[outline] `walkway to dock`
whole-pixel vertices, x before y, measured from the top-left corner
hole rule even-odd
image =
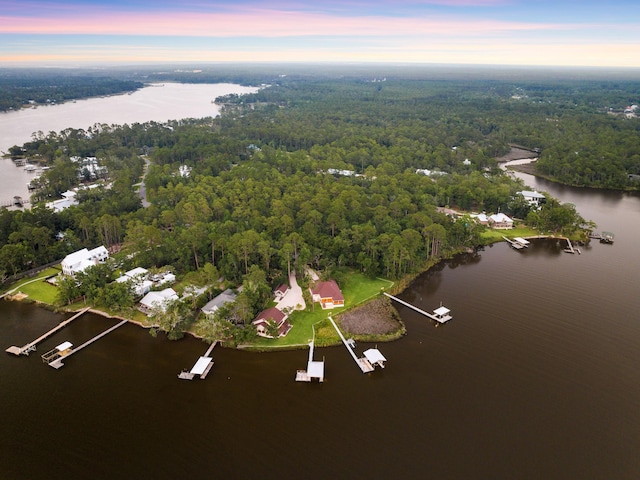
[[[352,346],[352,344],[347,341],[340,330],[331,317],[328,318],[339,335],[342,341],[352,357],[363,373],[367,373],[373,371],[374,369],[373,365],[365,358],[358,358],[354,352]]]
[[[574,248],[569,238],[566,238],[566,239],[568,246],[564,251],[567,253],[575,254],[576,252],[579,254],[581,254],[581,252],[579,248]]]
[[[203,356],[199,357],[198,359],[190,371],[182,371],[178,376],[179,379],[183,379],[192,380],[197,374],[201,379],[205,379],[209,372],[212,368],[214,363],[210,355],[213,350],[219,341],[214,341],[210,346]]]
[[[122,321],[113,326],[80,345],[79,347],[75,348],[63,357],[61,357],[49,363],[49,367],[50,366],[56,369],[60,368],[64,365],[62,360],[65,359],[101,338],[105,336],[128,322],[127,320],[122,320]]]
[[[435,310],[433,314],[431,314],[400,299],[385,292],[383,292],[386,296],[399,303],[410,308],[423,315],[441,324],[445,323],[453,317],[449,314],[450,310],[442,306]]]
[[[17,355],[29,355],[29,353],[36,350],[36,345],[47,338],[63,328],[74,320],[81,316],[91,308],[87,307],[74,315],[70,318],[62,322],[52,329],[39,337],[33,341],[27,344],[22,347],[12,346],[6,349],[6,353],[11,353]]]

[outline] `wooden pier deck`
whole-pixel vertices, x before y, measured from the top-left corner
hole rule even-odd
[[[569,238],[566,238],[567,243],[568,245],[566,249],[565,248],[565,252],[569,253],[574,254],[576,253],[572,244],[572,243]]]
[[[11,353],[17,355],[27,355],[36,349],[37,344],[44,340],[63,328],[76,319],[88,311],[91,307],[87,307],[74,315],[68,319],[60,323],[55,327],[50,330],[36,339],[22,347],[12,346],[4,350],[8,353]]]
[[[192,380],[195,376],[199,376],[201,379],[205,379],[208,374],[212,368],[214,364],[213,360],[210,355],[213,350],[219,341],[214,341],[209,347],[203,356],[199,357],[195,364],[189,371],[184,370],[178,374],[178,378],[181,379]]]
[[[440,307],[434,311],[434,315],[427,312],[396,297],[385,292],[383,292],[386,296],[399,303],[410,308],[427,317],[441,324],[445,323],[453,318],[449,313],[450,311],[445,307]]]
[[[335,323],[333,319],[330,316],[329,319],[334,328],[337,332],[348,351],[356,363],[363,373],[367,373],[373,371],[374,367],[369,362],[366,358],[358,358],[353,350],[352,346],[345,338],[340,330]]]
[[[296,381],[310,382],[316,377],[320,383],[324,381],[324,361],[313,361],[314,351],[314,341],[309,342],[309,354],[308,359],[307,370],[297,370],[296,375]]]
[[[520,243],[519,241],[511,239],[505,236],[502,236],[503,239],[509,243],[511,247],[517,250],[520,250],[527,247],[529,242],[527,242],[527,244]]]
[[[103,337],[120,327],[128,322],[127,320],[122,320],[120,322],[90,339],[71,351],[63,357],[61,357],[49,363],[52,368],[59,369],[64,365],[62,360],[65,359],[74,354]]]

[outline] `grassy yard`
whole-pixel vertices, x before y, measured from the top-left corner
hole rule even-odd
[[[52,267],[42,271],[37,276],[23,279],[11,285],[2,292],[12,292],[14,293],[21,292],[27,295],[32,300],[53,305],[56,301],[57,293],[57,289],[56,287],[45,282],[46,278],[59,274],[61,269]]]
[[[540,235],[540,232],[532,228],[522,225],[518,225],[514,228],[509,230],[492,229],[488,229],[484,232],[483,232],[481,237],[484,243],[487,244],[505,240],[501,237],[506,236],[507,238],[522,237],[527,237]]]
[[[22,279],[15,283],[8,286],[0,291],[2,293],[14,290],[16,291],[20,290],[22,286],[30,282],[41,280],[45,279],[49,277],[58,274],[61,270],[58,268],[52,267],[40,272],[37,276]]]
[[[293,327],[286,337],[276,339],[258,338],[251,346],[260,349],[269,349],[295,346],[308,344],[313,339],[313,326],[316,325],[316,341],[318,345],[333,344],[340,341],[336,332],[327,320],[329,316],[335,317],[346,310],[364,302],[380,294],[381,290],[387,289],[394,284],[390,281],[377,278],[373,279],[357,272],[353,272],[346,276],[341,289],[345,298],[345,307],[328,310],[323,310],[318,304],[310,305],[303,311],[295,311],[288,319]]]
[[[20,287],[19,291],[27,295],[29,299],[39,302],[53,305],[57,302],[58,288],[48,283],[43,279],[36,282],[25,284]]]

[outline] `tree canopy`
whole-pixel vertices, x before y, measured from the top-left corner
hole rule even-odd
[[[628,153],[635,149],[637,120],[614,117],[602,111],[593,87],[567,101],[566,84],[541,84],[521,79],[518,87],[508,80],[407,77],[375,78],[359,76],[334,78],[319,76],[279,78],[253,95],[220,97],[225,112],[220,117],[127,125],[104,125],[39,134],[21,148],[25,154],[50,167],[33,197],[36,207],[26,212],[0,211],[0,268],[7,275],[52,261],[82,246],[123,246],[124,263],[153,266],[171,265],[183,273],[211,264],[222,276],[237,285],[261,271],[268,284],[307,264],[324,271],[347,267],[371,274],[395,278],[422,269],[426,261],[478,243],[482,227],[470,221],[455,221],[439,207],[515,214],[543,229],[563,232],[584,222],[575,210],[551,201],[540,211],[530,212],[528,205],[513,200],[524,185],[499,170],[495,158],[508,151],[512,142],[542,150],[541,169],[553,155],[565,158],[569,144],[579,152],[587,151],[587,130],[597,131],[598,145],[612,138],[628,147]],[[106,172],[102,188],[79,191],[79,204],[57,214],[39,205],[69,188],[92,181],[74,165],[73,157],[95,157]],[[150,206],[143,209],[134,186],[142,179],[144,158],[150,162],[144,181]],[[638,157],[629,153],[624,168],[630,172],[637,171]],[[611,100],[609,91],[600,101]],[[255,302],[263,293],[253,292]]]

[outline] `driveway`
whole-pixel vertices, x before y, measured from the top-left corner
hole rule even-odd
[[[290,287],[288,291],[276,306],[279,310],[292,309],[304,310],[306,306],[301,287],[297,283],[295,272],[291,272],[289,279]]]

